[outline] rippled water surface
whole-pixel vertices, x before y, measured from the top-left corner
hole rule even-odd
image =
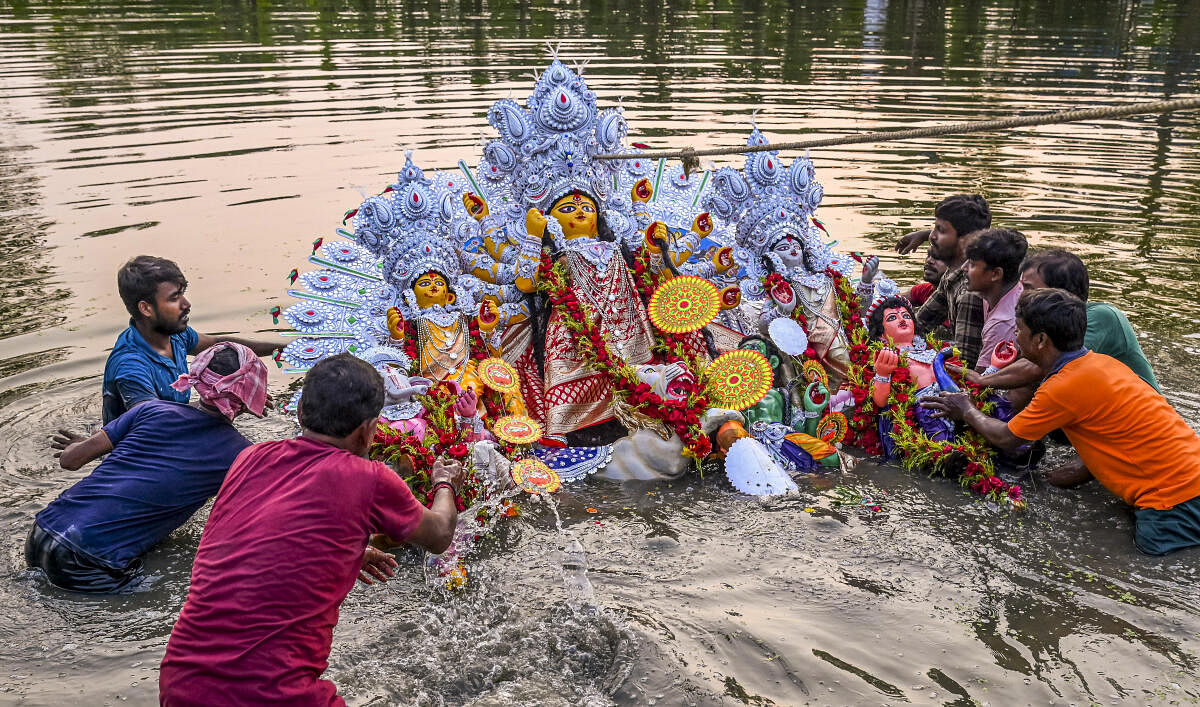
[[[160,655],[180,606],[205,513],[199,514],[149,557],[154,584],[136,596],[89,598],[59,592],[23,569],[22,545],[33,514],[83,473],[62,472],[48,455],[46,431],[98,425],[102,362],[126,318],[115,291],[114,272],[129,256],[145,252],[178,260],[190,279],[194,327],[214,332],[273,332],[268,308],[287,305],[285,274],[367,194],[380,190],[411,148],[425,167],[477,159],[491,101],[527,96],[549,40],[571,61],[589,60],[585,74],[604,107],[623,100],[633,139],[657,147],[743,145],[752,114],[773,141],[1200,94],[1200,1],[732,2],[560,2],[546,9],[521,2],[39,2],[0,3],[0,497],[0,703],[55,704],[154,703]],[[951,485],[863,462],[849,475],[803,482],[801,497],[765,505],[734,493],[717,474],[668,486],[620,486],[591,480],[556,497],[566,531],[588,550],[597,606],[572,607],[564,599],[559,534],[549,507],[535,502],[480,549],[467,593],[449,598],[427,585],[419,557],[406,557],[397,582],[353,591],[342,612],[329,672],[352,704],[565,704],[1194,703],[1200,700],[1200,551],[1151,560],[1133,552],[1129,511],[1100,488],[1068,492],[1033,486],[1025,514],[998,512]],[[844,247],[885,252],[896,235],[928,223],[933,205],[947,193],[975,190],[990,198],[998,224],[1018,227],[1037,245],[1074,248],[1091,266],[1094,296],[1125,308],[1171,400],[1192,424],[1200,423],[1200,294],[1200,129],[1195,112],[814,151],[827,196],[820,216]],[[827,493],[831,485],[850,485],[881,500],[886,513],[869,518],[836,507]],[[245,428],[255,441],[290,435],[290,422],[276,417]],[[917,261],[889,254],[884,266],[901,280],[919,275]],[[282,394],[289,382],[273,371],[273,390]]]

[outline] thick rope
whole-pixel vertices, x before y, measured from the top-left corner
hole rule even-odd
[[[1144,114],[1159,114],[1200,108],[1200,97],[1132,104],[1097,108],[1062,111],[1051,113],[992,120],[956,123],[895,131],[876,132],[756,146],[726,147],[697,150],[689,146],[678,150],[652,150],[634,154],[600,154],[593,158],[599,160],[682,158],[687,171],[699,170],[699,157],[723,155],[737,155],[767,151],[799,150],[817,147],[895,141],[946,135],[993,131],[1022,127],[1102,119]]]

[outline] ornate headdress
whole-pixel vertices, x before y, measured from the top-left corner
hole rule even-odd
[[[595,94],[587,88],[580,65],[577,73],[561,62],[554,53],[553,61],[539,77],[535,72],[535,90],[522,107],[511,99],[498,100],[488,111],[487,120],[501,135],[487,143],[477,170],[478,183],[491,210],[503,210],[502,218],[523,233],[524,213],[531,207],[548,210],[555,200],[572,191],[581,191],[595,198],[599,209],[609,209],[617,163],[592,160],[597,153],[620,152],[627,128],[621,107],[598,112]]]
[[[712,187],[701,201],[714,216],[735,224],[737,248],[734,259],[746,266],[749,276],[760,277],[767,275],[764,259],[774,259],[771,249],[783,237],[789,235],[800,240],[805,250],[805,269],[811,277],[822,278],[827,267],[848,275],[853,269],[852,259],[833,252],[821,239],[821,231],[812,224],[812,216],[824,195],[823,188],[816,180],[812,162],[807,156],[795,159],[788,167],[781,162],[777,151],[749,152],[744,169],[722,168],[714,173]],[[755,125],[746,143],[752,147],[770,144]]]
[[[416,304],[411,287],[417,278],[431,270],[442,274],[458,296],[457,280],[463,273],[456,246],[478,232],[478,223],[465,211],[460,200],[461,184],[456,184],[453,176],[437,173],[430,179],[412,162],[410,150],[406,155],[406,163],[396,182],[378,196],[368,198],[359,208],[355,220],[354,240],[383,260],[383,277],[404,299],[399,305],[407,317],[416,314]]]

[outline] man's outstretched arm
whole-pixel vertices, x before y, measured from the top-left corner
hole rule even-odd
[[[967,369],[951,364],[946,364],[947,370],[953,373],[962,373],[968,382],[975,384],[1002,390],[1008,390],[1023,387],[1039,382],[1043,376],[1040,367],[1026,359],[1019,359],[994,373],[984,374],[972,369]]]
[[[930,239],[930,229],[925,229],[919,231],[911,232],[899,238],[896,244],[896,251],[901,254],[906,254],[914,251]]]
[[[188,354],[195,355],[218,343],[227,342],[240,344],[249,348],[258,356],[271,356],[276,349],[280,349],[285,346],[285,342],[263,341],[258,341],[223,335],[216,336],[197,332],[198,339],[196,344]]]
[[[963,421],[984,436],[988,442],[1002,450],[1011,450],[1030,441],[1018,437],[1010,431],[1007,423],[988,416],[974,407],[967,393],[951,393],[943,392],[935,396],[922,399],[921,405],[935,411],[934,416]]]

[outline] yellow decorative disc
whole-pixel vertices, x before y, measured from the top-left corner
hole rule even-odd
[[[763,400],[770,390],[773,382],[773,371],[767,358],[759,352],[747,349],[738,349],[723,354],[715,359],[706,370],[708,385],[709,399],[715,407],[737,410],[744,410]]]
[[[538,459],[527,458],[516,462],[511,468],[511,475],[515,484],[523,490],[530,494],[541,493],[553,493],[561,487],[561,481],[559,475]]]
[[[649,316],[656,328],[666,333],[675,334],[696,331],[713,321],[720,309],[720,294],[713,284],[699,277],[693,276],[679,276],[662,283],[651,296],[648,309]]]
[[[825,415],[819,422],[816,429],[816,436],[828,443],[833,444],[840,442],[843,440],[848,430],[848,421],[845,415],[840,412],[835,412]]]
[[[513,444],[531,444],[542,437],[542,429],[539,423],[532,418],[525,415],[507,415],[498,419],[495,423],[492,430],[497,437],[506,442]]]
[[[829,384],[828,375],[824,368],[819,362],[810,359],[804,362],[802,369],[802,376],[803,380],[809,383],[816,381],[820,381],[823,386],[827,388]]]
[[[493,357],[479,361],[476,365],[477,373],[486,386],[501,393],[508,394],[516,393],[519,389],[519,382],[518,375],[514,367],[502,359]]]

